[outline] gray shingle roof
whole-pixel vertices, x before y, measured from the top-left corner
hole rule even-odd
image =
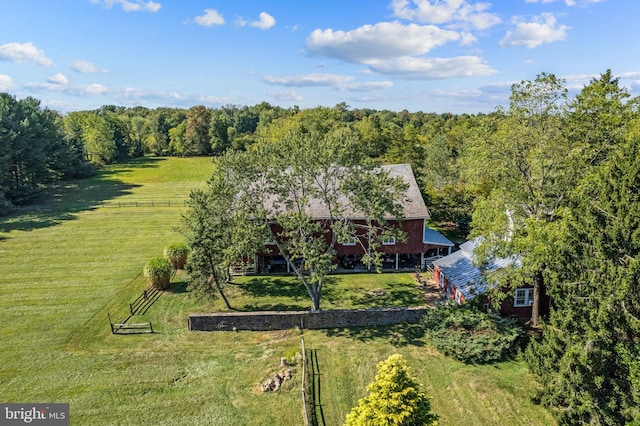
[[[420,219],[429,218],[430,214],[427,208],[413,173],[411,166],[408,164],[398,164],[394,165],[387,165],[381,166],[381,169],[388,172],[391,177],[400,177],[409,185],[402,201],[403,211],[405,220],[412,219]],[[330,213],[325,204],[322,200],[312,198],[309,201],[306,210],[314,219],[326,219],[330,217]],[[363,213],[350,209],[349,211],[348,200],[343,198],[338,201],[347,207],[345,215],[351,219],[364,219]],[[273,201],[267,201],[267,205],[271,205],[272,209],[276,203]],[[282,206],[274,210],[283,210]],[[394,219],[388,215],[387,219]]]

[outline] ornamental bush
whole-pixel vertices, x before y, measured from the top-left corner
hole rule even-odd
[[[163,253],[165,258],[167,258],[175,270],[184,269],[187,259],[189,253],[189,249],[187,245],[183,243],[175,243],[177,244],[172,244],[164,249]]]
[[[431,412],[430,399],[424,392],[420,391],[420,386],[416,379],[410,375],[410,371],[402,356],[398,354],[393,354],[386,360],[379,363],[375,381],[368,385],[369,395],[359,400],[358,404],[347,416],[345,426],[434,426],[438,424],[438,416]]]
[[[151,286],[160,289],[165,289],[169,287],[172,273],[172,267],[170,261],[163,257],[157,257],[148,261],[144,268],[144,276],[148,278]]]
[[[493,313],[479,311],[474,308],[464,307],[442,306],[429,310],[422,321],[426,336],[435,347],[442,353],[465,363],[489,363],[501,360],[516,350],[518,340],[523,331],[514,319],[503,318]]]

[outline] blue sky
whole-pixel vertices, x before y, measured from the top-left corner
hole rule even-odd
[[[31,96],[42,100],[43,105],[63,112],[96,108],[107,104],[150,107],[171,106],[188,108],[200,104],[215,108],[225,105],[253,105],[264,101],[284,107],[334,106],[342,101],[354,108],[464,113],[490,112],[507,102],[511,84],[547,71],[565,79],[573,94],[608,68],[634,96],[640,93],[639,1],[611,0],[324,0],[320,1],[250,0],[0,0],[0,89],[21,98]]]

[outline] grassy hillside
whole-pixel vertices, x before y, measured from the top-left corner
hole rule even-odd
[[[185,277],[179,274],[171,291],[163,293],[147,313],[133,319],[154,322],[155,335],[111,336],[106,313],[118,319],[125,317],[129,303],[147,286],[141,274],[145,262],[171,243],[183,241],[175,229],[185,208],[178,207],[192,188],[203,187],[212,167],[209,159],[144,159],[106,169],[97,177],[61,186],[36,206],[0,220],[0,402],[70,402],[72,424],[301,425],[300,374],[295,370],[293,380],[278,394],[259,394],[255,385],[278,368],[280,357],[293,355],[300,346],[300,332],[191,333],[186,330],[187,313],[215,308],[192,301],[185,291]],[[471,425],[486,424],[553,424],[549,414],[529,401],[533,384],[522,363],[511,362],[490,366],[466,366],[445,358],[426,345],[417,327],[394,327],[382,329],[304,331],[307,347],[316,350],[322,375],[322,402],[326,425],[339,425],[373,378],[377,362],[396,352],[402,353],[432,396],[434,411],[442,416],[441,424]],[[243,279],[229,289],[232,303],[242,310],[283,305],[302,309],[308,302],[286,278],[278,285]],[[338,277],[323,306],[368,306],[381,302],[368,299],[368,289],[383,286],[390,289],[387,294],[410,301],[419,296],[410,288],[411,276],[402,274],[379,277],[347,278],[345,284],[361,290],[345,295]]]

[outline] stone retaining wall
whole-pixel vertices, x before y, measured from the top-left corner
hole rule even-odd
[[[406,307],[404,308],[380,308],[357,310],[332,310],[316,312],[304,311],[289,312],[273,311],[238,313],[225,313],[191,314],[188,319],[190,331],[217,331],[248,330],[259,331],[288,329],[299,327],[306,329],[321,329],[351,327],[378,326],[402,323],[418,323],[425,313],[428,307]]]

